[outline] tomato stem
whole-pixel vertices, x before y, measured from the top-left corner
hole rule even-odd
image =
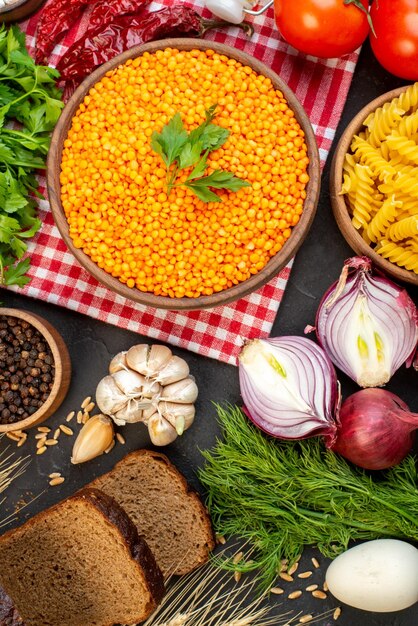
[[[376,37],[376,35],[371,17],[369,12],[367,8],[362,4],[361,0],[344,0],[344,5],[348,5],[352,4],[365,13],[366,13],[368,22],[371,30],[374,36]]]

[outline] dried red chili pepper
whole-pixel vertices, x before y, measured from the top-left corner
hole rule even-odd
[[[89,16],[88,21],[89,26],[103,26],[111,22],[114,16],[121,16],[129,14],[136,14],[144,6],[151,3],[152,0],[107,0],[96,3]]]
[[[203,19],[193,8],[182,5],[174,5],[152,13],[146,8],[132,16],[117,17],[108,25],[89,29],[83,37],[76,41],[58,63],[57,68],[61,75],[61,81],[70,81],[72,86],[76,85],[95,68],[122,52],[136,45],[170,36],[202,36],[206,30],[219,26],[231,26],[227,22]],[[251,26],[246,24],[242,27],[248,32],[252,32]]]
[[[92,4],[96,4],[97,0],[52,0],[42,11],[37,28],[37,33],[35,59],[38,64],[46,64],[53,49],[60,39],[77,21],[85,7]]]

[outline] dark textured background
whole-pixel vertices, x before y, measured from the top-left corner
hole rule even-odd
[[[311,230],[295,261],[291,276],[273,330],[273,335],[302,334],[306,324],[313,322],[321,296],[331,283],[338,278],[343,261],[353,254],[339,232],[331,211],[328,188],[332,152],[323,175],[322,190],[317,215]],[[70,391],[56,415],[48,420],[48,425],[55,429],[70,410],[77,409],[87,395],[94,396],[95,388],[101,377],[106,374],[109,361],[119,350],[125,350],[143,339],[134,333],[116,328],[77,313],[1,290],[0,301],[3,305],[35,312],[49,320],[61,333],[70,351],[73,369]],[[61,435],[59,444],[40,457],[32,454],[32,461],[24,476],[14,483],[7,493],[7,502],[0,505],[1,517],[14,510],[16,504],[44,492],[20,515],[18,523],[71,494],[95,477],[107,471],[128,451],[149,445],[145,429],[140,425],[131,425],[123,429],[126,445],[117,444],[111,453],[79,466],[71,466],[70,457],[73,438]],[[211,447],[219,433],[212,401],[240,403],[237,369],[176,348],[175,353],[186,358],[200,389],[196,421],[188,433],[163,450],[183,473],[195,488],[201,491],[195,472],[201,461],[200,449]],[[346,125],[365,104],[379,95],[406,83],[388,74],[377,64],[367,42],[363,48],[333,148]],[[338,623],[342,626],[416,626],[418,622],[418,605],[399,613],[374,614],[344,607]],[[393,377],[387,388],[402,397],[414,411],[418,411],[416,388],[417,373],[404,368]],[[317,615],[320,611],[336,607],[338,603],[330,597],[327,601],[314,600],[306,593],[300,599],[284,605],[279,596],[271,599],[278,604],[277,613],[292,609]],[[316,574],[315,582],[321,582],[328,562],[315,550],[306,549],[303,558],[303,566],[309,567],[311,556],[316,555],[322,567]],[[48,473],[60,470],[67,480],[60,487],[48,488]],[[357,390],[355,384],[341,376],[344,397]],[[21,448],[22,453],[32,453],[34,449],[33,435],[30,443]],[[418,304],[418,290],[408,287],[410,294]],[[319,622],[329,626],[335,622],[330,618]],[[6,446],[4,440],[0,445],[0,451]]]

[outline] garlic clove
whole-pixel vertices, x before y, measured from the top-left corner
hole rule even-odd
[[[172,356],[167,363],[159,372],[156,379],[160,384],[164,386],[181,380],[189,375],[189,367],[186,361],[176,355],[172,355]]]
[[[114,431],[111,419],[103,414],[98,414],[89,419],[80,431],[74,443],[71,460],[71,463],[76,464],[82,463],[90,460],[104,453],[110,446],[114,438]]]
[[[151,402],[150,406],[142,411],[142,421],[146,424],[148,424],[148,421],[151,416],[157,411],[158,401],[154,402]]]
[[[192,425],[195,415],[195,406],[192,404],[177,404],[177,403],[161,401],[158,406],[158,409],[160,413],[176,430],[179,436]]]
[[[151,407],[151,403],[147,401],[147,403],[139,401],[135,398],[131,398],[125,407],[115,413],[112,417],[118,425],[123,425],[127,423],[135,423],[143,420],[143,410],[144,406],[155,412],[155,408]]]
[[[198,395],[198,388],[193,378],[189,376],[188,377],[164,387],[161,394],[161,398],[164,400],[183,404],[190,404],[194,403]]]
[[[177,437],[177,433],[174,427],[170,423],[157,413],[153,414],[148,421],[148,429],[152,444],[158,446],[162,446],[167,445],[173,442]]]
[[[172,351],[167,347],[159,344],[155,344],[151,346],[148,358],[147,367],[147,375],[153,377],[157,376],[162,369],[167,365],[172,356]]]
[[[144,376],[128,368],[117,371],[112,376],[120,390],[124,394],[129,397],[134,396],[141,394],[143,386],[146,381]]]
[[[99,383],[96,389],[96,403],[102,413],[110,415],[121,409],[125,406],[129,399],[120,389],[116,383],[112,375],[106,375]]]
[[[115,355],[111,361],[109,365],[109,373],[112,374],[116,372],[121,370],[126,369],[127,365],[126,360],[126,356],[127,352],[126,351],[122,351]]]
[[[147,374],[147,365],[149,352],[150,348],[147,344],[140,344],[132,346],[127,352],[126,355],[126,362],[129,367],[139,373],[145,375]]]

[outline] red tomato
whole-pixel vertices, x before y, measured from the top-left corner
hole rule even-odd
[[[329,58],[339,57],[352,52],[362,44],[368,35],[369,27],[366,13],[352,3],[344,5],[344,0],[275,0],[275,19],[280,32],[284,39],[299,51],[318,57]],[[367,12],[368,0],[359,0]]]
[[[399,77],[414,81],[418,79],[418,0],[374,0],[371,9],[371,17],[376,35],[370,34],[370,40],[372,49],[377,59],[386,70]]]

